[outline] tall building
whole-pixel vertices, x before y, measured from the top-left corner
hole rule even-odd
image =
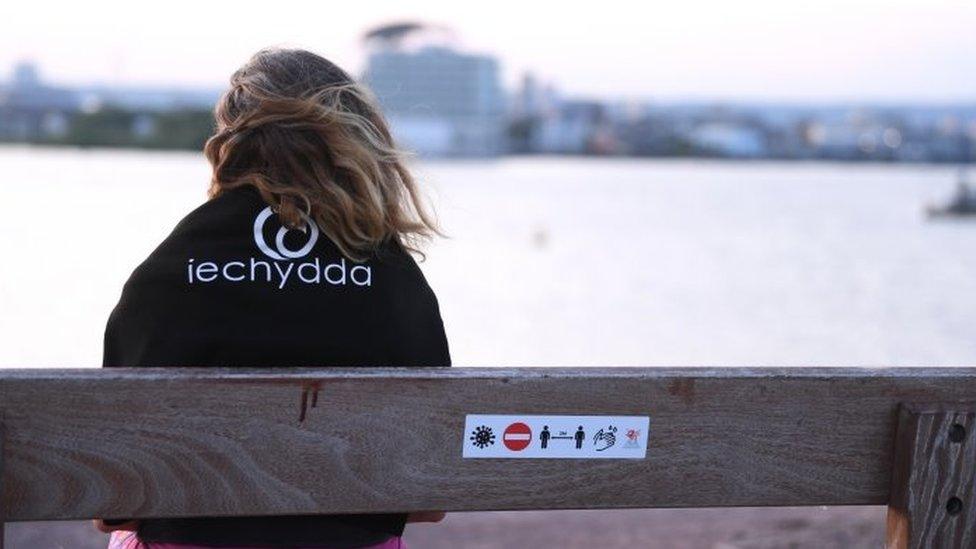
[[[502,153],[504,148],[504,99],[498,76],[498,61],[491,56],[462,53],[451,46],[427,43],[415,38],[430,29],[422,25],[407,24],[382,27],[367,34],[366,39],[369,54],[364,79],[377,96],[385,111],[397,139],[406,148],[425,156],[493,156]]]

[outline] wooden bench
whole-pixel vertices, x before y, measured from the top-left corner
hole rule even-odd
[[[2,461],[0,520],[9,521],[134,517],[221,516],[378,512],[747,506],[889,505],[888,547],[976,547],[976,407],[976,369],[705,368],[175,369],[0,369]],[[650,416],[646,458],[614,460],[462,459],[466,414],[601,415]]]

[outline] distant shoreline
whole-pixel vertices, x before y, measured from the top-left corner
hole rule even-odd
[[[914,160],[863,158],[799,158],[764,156],[756,157],[743,157],[701,154],[695,155],[655,155],[542,153],[507,153],[494,156],[431,156],[415,155],[416,159],[422,161],[449,162],[487,162],[517,159],[544,159],[638,161],[692,161],[743,164],[773,163],[778,164],[814,164],[908,166],[927,166],[948,167],[973,166],[976,162],[963,162],[952,160]],[[202,148],[156,146],[134,143],[121,145],[56,142],[0,141],[0,150],[22,149],[65,150],[100,152],[167,153],[203,153]]]

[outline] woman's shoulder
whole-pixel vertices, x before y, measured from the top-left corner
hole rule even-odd
[[[187,233],[204,232],[209,235],[214,233],[219,234],[238,227],[250,217],[253,221],[254,215],[266,206],[257,190],[250,186],[244,186],[225,191],[213,198],[206,201],[184,216],[176,225],[171,234],[179,236]]]
[[[382,269],[393,273],[397,276],[420,286],[426,291],[430,291],[426,278],[417,259],[418,254],[408,248],[397,240],[391,239],[378,248],[370,257],[369,261],[375,263]]]
[[[161,278],[172,278],[172,272],[182,270],[187,260],[199,256],[206,256],[222,249],[232,248],[240,239],[237,234],[248,230],[249,218],[253,219],[254,212],[260,209],[262,202],[259,194],[255,191],[242,188],[226,192],[201,204],[179,220],[170,232],[145,258],[135,269],[126,284],[126,288],[136,287],[145,282],[154,282]]]

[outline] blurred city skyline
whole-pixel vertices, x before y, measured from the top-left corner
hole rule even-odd
[[[495,56],[459,50],[457,36],[447,27],[415,23],[398,23],[370,29],[361,40],[369,61],[359,77],[375,92],[399,145],[424,157],[494,157],[507,154],[540,154],[730,158],[751,159],[935,162],[971,163],[976,155],[976,103],[899,105],[857,104],[822,105],[714,102],[615,101],[607,98],[574,98],[527,72],[517,87],[506,90],[499,77],[499,61]],[[0,80],[0,141],[57,145],[200,149],[213,130],[212,108],[220,92],[219,88],[108,85],[64,86],[46,81],[35,64],[19,63],[6,82]]]
[[[366,63],[360,36],[368,28],[395,20],[420,20],[454,29],[462,49],[498,57],[505,88],[515,88],[522,73],[533,72],[543,81],[555,83],[568,95],[614,99],[715,100],[823,103],[859,101],[882,103],[916,103],[973,102],[976,97],[976,32],[976,3],[951,0],[824,2],[803,5],[756,0],[727,4],[696,1],[637,7],[623,3],[602,3],[599,10],[506,2],[493,4],[491,10],[473,10],[468,5],[429,0],[402,6],[368,4],[334,10],[313,9],[291,2],[277,2],[273,9],[228,9],[217,4],[174,1],[152,12],[141,6],[106,0],[80,5],[53,5],[48,2],[19,3],[7,8],[8,16],[0,24],[0,68],[28,59],[43,67],[46,80],[68,84],[142,85],[221,88],[231,72],[258,49],[272,45],[307,47],[360,75]]]

